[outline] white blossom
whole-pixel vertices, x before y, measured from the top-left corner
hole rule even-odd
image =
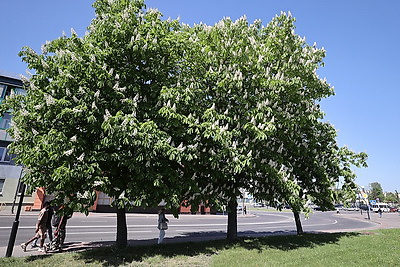
[[[107,108],[105,111],[104,119],[105,121],[109,119],[111,116],[110,112],[109,112]]]
[[[94,186],[99,186],[104,184],[104,182],[102,181],[94,181]]]
[[[68,156],[72,154],[73,153],[73,149],[71,149],[66,151],[65,150],[64,155]]]
[[[82,153],[77,159],[79,161],[83,161],[85,154],[86,153]]]
[[[49,105],[47,106],[54,104],[55,102],[54,98],[50,95],[49,94],[45,94],[44,98],[45,96],[46,105]]]

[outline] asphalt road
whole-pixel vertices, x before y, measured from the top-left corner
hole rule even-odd
[[[96,241],[115,241],[116,233],[116,218],[115,214],[105,213],[92,213],[87,216],[77,213],[68,221],[66,242],[74,243]],[[169,228],[166,232],[166,239],[171,238],[175,238],[186,237],[186,238],[203,236],[208,238],[213,237],[225,237],[226,233],[227,215],[180,215],[179,219],[174,218],[171,214],[166,216],[170,220]],[[278,234],[293,234],[296,230],[292,212],[275,212],[251,211],[251,213],[245,216],[238,214],[238,229],[239,235],[255,236],[259,235]],[[357,220],[353,220],[346,217],[337,216],[336,212],[314,212],[309,219],[302,218],[303,230],[307,232],[317,232],[359,230],[371,227],[375,224],[369,221]],[[128,236],[128,240],[154,240],[158,237],[157,220],[157,214],[127,214]],[[31,238],[34,234],[35,225],[37,218],[36,214],[21,216],[15,245],[19,244]],[[0,218],[0,247],[7,246],[10,235],[12,225],[15,218],[13,215],[2,215]]]

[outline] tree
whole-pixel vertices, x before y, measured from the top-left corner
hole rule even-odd
[[[163,21],[159,12],[155,10],[144,11],[145,4],[140,0],[128,0],[114,1],[98,0],[94,3],[96,17],[88,28],[89,32],[80,39],[73,30],[70,37],[63,36],[44,45],[42,55],[26,47],[20,54],[30,69],[36,70],[34,74],[27,82],[28,91],[26,96],[17,96],[8,100],[5,109],[12,108],[14,126],[9,130],[16,140],[11,146],[12,152],[18,154],[17,161],[28,169],[23,181],[32,187],[45,187],[48,193],[56,193],[56,202],[64,202],[78,210],[87,212],[88,207],[93,203],[96,189],[114,198],[117,211],[117,246],[127,245],[127,234],[125,212],[131,206],[156,206],[163,198],[174,212],[181,202],[182,189],[181,174],[183,166],[181,162],[190,152],[189,148],[183,155],[181,148],[175,145],[158,111],[162,106],[159,100],[161,88],[176,83],[175,67],[184,45],[179,36],[180,26],[177,21]]]
[[[374,182],[369,184],[370,190],[370,192],[369,199],[376,200],[380,199],[379,200],[379,202],[381,202],[385,201],[385,197],[383,193],[383,190],[380,183],[378,182]]]
[[[395,193],[391,192],[387,192],[389,193],[386,193],[385,200],[386,202],[391,203],[398,203],[398,199]]]
[[[322,121],[324,114],[321,110],[319,104],[320,100],[334,94],[333,88],[324,79],[320,79],[316,73],[318,68],[323,65],[325,50],[308,45],[303,38],[295,34],[294,18],[289,15],[284,14],[274,19],[268,26],[269,30],[265,40],[266,46],[271,52],[269,58],[279,58],[279,63],[274,62],[272,73],[278,73],[279,78],[274,80],[275,84],[276,95],[274,102],[277,107],[275,129],[274,135],[270,136],[268,145],[260,143],[255,145],[261,148],[262,158],[272,157],[271,164],[274,164],[279,171],[281,179],[275,179],[275,185],[270,183],[271,175],[259,175],[255,177],[257,183],[264,186],[251,187],[253,195],[260,199],[267,199],[271,202],[289,204],[294,213],[298,233],[302,233],[299,212],[308,212],[308,204],[311,200],[325,210],[333,208],[335,185],[342,176],[346,187],[354,188],[354,175],[349,166],[354,165],[360,166],[364,165],[366,155],[364,153],[356,154],[346,148],[339,148],[336,141],[336,131],[332,125]],[[280,153],[270,153],[270,151],[277,151]],[[273,43],[273,46],[267,46],[268,43]],[[272,190],[264,185],[272,186]],[[259,173],[266,173],[260,169]],[[274,85],[270,88],[274,91]]]
[[[261,130],[253,127],[255,122],[249,122],[257,108],[255,104],[259,96],[255,97],[256,86],[251,86],[252,79],[244,79],[250,72],[259,67],[255,64],[258,57],[257,43],[253,45],[247,37],[253,38],[261,25],[257,24],[249,26],[246,19],[242,18],[235,23],[226,18],[213,27],[202,24],[191,28],[186,28],[191,41],[179,74],[179,84],[169,88],[165,88],[164,94],[166,105],[162,111],[169,121],[176,120],[176,125],[185,125],[187,137],[184,147],[195,147],[197,151],[197,163],[190,164],[194,179],[192,188],[188,196],[189,203],[195,203],[201,200],[206,200],[210,203],[222,203],[228,207],[228,226],[227,233],[228,239],[233,240],[237,237],[236,198],[241,194],[239,189],[245,184],[246,179],[245,175],[249,166],[252,153],[249,140],[255,137],[256,130],[265,136],[272,130],[269,122],[265,122],[267,127]],[[267,112],[267,106],[258,111],[261,120],[266,120]]]
[[[190,137],[187,145],[198,148],[198,166],[192,168],[197,176],[194,187],[199,191],[188,200],[199,198],[225,203],[228,207],[228,239],[236,238],[236,197],[240,196],[240,188],[246,188],[258,199],[275,203],[290,202],[296,212],[304,211],[307,199],[311,196],[325,208],[332,206],[334,185],[341,173],[341,165],[347,161],[335,142],[336,132],[331,125],[319,121],[323,116],[316,102],[334,93],[327,82],[318,78],[315,71],[322,63],[324,51],[307,45],[304,40],[294,33],[294,19],[284,14],[276,17],[264,28],[259,20],[250,25],[244,17],[234,22],[229,19],[223,19],[214,26],[200,25],[188,30],[192,41],[186,54],[188,60],[184,60],[179,75],[179,84],[163,91],[164,101],[168,103],[162,111],[163,115],[171,121],[176,120],[176,125],[184,124]],[[354,182],[348,179],[347,186]]]
[[[294,33],[294,19],[289,15],[283,14],[274,18],[265,28],[259,20],[250,25],[245,17],[234,22],[227,17],[212,27],[202,24],[192,27],[181,25],[176,21],[162,21],[160,12],[152,10],[144,11],[144,2],[139,0],[125,0],[115,1],[97,0],[94,4],[97,13],[85,37],[79,38],[73,31],[71,37],[62,37],[46,44],[42,56],[27,48],[20,54],[35,73],[28,82],[28,96],[18,96],[8,100],[5,107],[14,109],[14,126],[10,132],[17,140],[12,146],[12,152],[19,154],[18,161],[26,166],[30,172],[23,179],[32,187],[44,186],[51,193],[57,193],[56,200],[61,203],[66,199],[71,206],[84,211],[93,202],[95,189],[114,197],[117,208],[117,245],[124,246],[127,242],[125,211],[132,205],[153,206],[165,198],[170,208],[176,207],[184,200],[193,205],[202,201],[211,205],[217,203],[227,205],[229,210],[227,236],[231,241],[237,237],[236,198],[241,195],[241,187],[251,192],[258,198],[275,203],[289,202],[297,217],[311,197],[325,208],[332,204],[332,187],[340,175],[344,175],[348,188],[353,186],[352,174],[347,170],[355,155],[337,147],[334,128],[320,121],[323,116],[316,102],[333,93],[333,89],[316,75],[317,68],[322,65],[323,50],[307,45],[304,40]]]

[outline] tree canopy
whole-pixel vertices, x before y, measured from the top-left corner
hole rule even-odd
[[[225,18],[213,26],[201,24],[191,27],[174,20],[163,20],[159,11],[146,8],[142,0],[121,0],[115,1],[97,0],[94,4],[96,15],[84,37],[79,37],[72,31],[70,37],[64,36],[45,44],[41,55],[26,47],[20,54],[34,74],[25,81],[28,89],[27,96],[15,96],[7,100],[2,110],[13,108],[13,126],[10,131],[16,140],[11,146],[12,152],[18,154],[17,161],[25,166],[28,172],[23,180],[32,187],[45,187],[48,193],[54,193],[58,202],[66,202],[77,210],[85,211],[94,200],[94,190],[102,191],[113,197],[117,206],[117,245],[125,246],[127,239],[125,209],[133,205],[146,207],[155,206],[163,199],[173,211],[183,202],[194,205],[202,201],[211,204],[221,203],[229,206],[228,237],[236,237],[236,198],[241,195],[240,188],[251,192],[256,198],[274,203],[289,203],[296,212],[307,211],[307,203],[311,200],[325,208],[331,207],[335,197],[335,184],[342,178],[344,188],[354,188],[354,175],[350,166],[365,166],[366,153],[357,154],[336,144],[336,131],[332,125],[323,121],[324,115],[319,106],[320,99],[333,95],[333,88],[317,75],[318,68],[323,65],[324,50],[308,44],[295,33],[294,19],[290,14],[282,13],[265,26],[258,20],[251,24],[243,17],[235,21]]]
[[[375,200],[379,200],[379,202],[381,202],[385,201],[385,196],[384,196],[382,187],[380,183],[378,182],[374,182],[369,184],[370,190],[369,199]]]

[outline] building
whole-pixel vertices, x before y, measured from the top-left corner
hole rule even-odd
[[[0,211],[5,208],[10,209],[16,201],[18,205],[19,198],[17,198],[21,193],[20,179],[22,174],[22,166],[16,166],[13,160],[15,155],[10,154],[7,147],[13,140],[7,132],[6,130],[10,127],[11,117],[10,113],[6,112],[0,119]],[[23,84],[17,75],[4,72],[5,71],[0,71],[0,105],[8,95],[15,94],[25,94],[25,90],[23,88]],[[29,208],[34,205],[34,201],[37,196],[35,192],[34,194],[25,196],[23,204]]]

